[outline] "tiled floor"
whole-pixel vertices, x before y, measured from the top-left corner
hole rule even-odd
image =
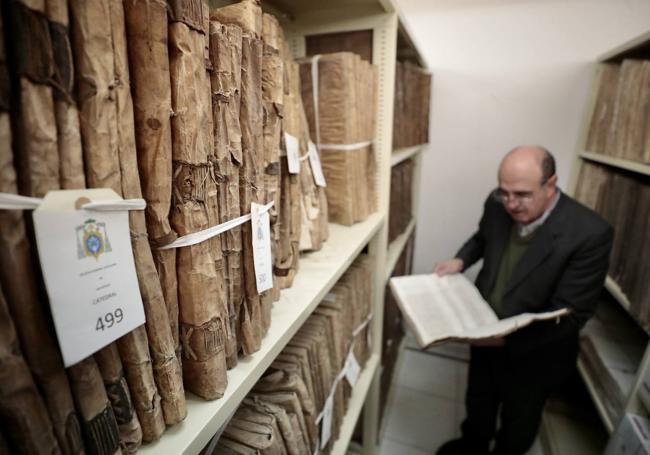
[[[466,383],[468,351],[467,346],[459,344],[448,345],[425,352],[419,350],[411,338],[407,338],[405,350],[402,354],[395,377],[382,430],[382,438],[379,455],[419,455],[434,454],[443,443],[460,435],[459,427],[464,415],[464,395]],[[538,442],[527,455],[543,455]]]

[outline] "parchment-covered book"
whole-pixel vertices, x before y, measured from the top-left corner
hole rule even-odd
[[[476,287],[462,274],[440,277],[434,274],[426,274],[390,278],[390,287],[409,326],[414,333],[420,347],[425,348],[448,341],[468,341],[503,336],[521,329],[535,321],[552,319],[567,315],[570,310],[564,309],[542,313],[524,313],[500,320],[490,306],[482,297]]]

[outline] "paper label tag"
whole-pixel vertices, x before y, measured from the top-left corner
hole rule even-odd
[[[309,160],[316,185],[322,187],[326,187],[326,183],[321,164],[320,159],[317,148],[313,142],[309,141],[308,150]]]
[[[360,376],[361,368],[352,350],[351,350],[347,358],[345,368],[345,376],[350,385],[353,386],[356,384]]]
[[[284,136],[287,156],[288,170],[290,174],[299,174],[300,169],[299,152],[299,143],[298,138],[285,132]]]
[[[109,189],[90,190],[50,191],[33,215],[39,257],[52,312],[55,327],[65,366],[70,366],[85,358],[144,323],[145,318],[132,251],[128,211],[98,212],[74,208],[80,197],[89,202],[121,199],[116,193]]]
[[[333,394],[334,393],[330,394],[326,400],[323,412],[322,424],[321,429],[321,449],[325,448],[331,437],[332,422],[333,412]]]
[[[269,212],[261,210],[263,206],[252,202],[251,207],[251,225],[253,253],[257,292],[261,293],[273,287],[272,272],[272,259],[270,235],[270,221]]]

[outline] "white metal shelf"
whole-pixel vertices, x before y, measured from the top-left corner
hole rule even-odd
[[[607,275],[605,283],[605,287],[612,297],[617,301],[630,317],[634,320],[637,325],[643,329],[646,333],[650,334],[650,327],[646,327],[638,318],[638,317],[631,312],[631,303],[627,296],[619,285],[614,279]]]
[[[348,405],[348,409],[341,425],[339,437],[335,442],[332,448],[331,455],[341,455],[345,454],[350,443],[357,422],[364,405],[371,383],[377,372],[380,361],[379,354],[373,354],[368,360],[365,367],[361,373],[358,380],[353,389]]]
[[[425,150],[430,144],[426,143],[410,147],[396,149],[392,152],[391,159],[391,168],[402,162]]]
[[[408,240],[416,225],[416,219],[413,218],[405,230],[394,240],[389,244],[386,264],[385,283],[390,279],[391,275]]]
[[[365,221],[349,227],[329,223],[330,237],[320,251],[301,256],[299,270],[292,287],[282,291],[280,300],[273,305],[271,326],[263,340],[261,349],[253,355],[239,359],[238,365],[228,372],[228,385],[223,398],[213,401],[205,401],[189,393],[187,395],[187,416],[184,421],[168,429],[158,441],[142,447],[138,453],[145,454],[194,454],[199,452],[226,421],[268,367],[328,292],[384,223],[385,215],[376,212]]]
[[[650,46],[650,31],[649,31],[628,41],[617,47],[599,56],[597,60],[600,62],[604,62],[621,56],[632,50],[641,46]]]
[[[624,159],[596,153],[588,152],[582,152],[578,155],[583,159],[630,171],[641,174],[650,176],[650,165],[639,162],[632,161]]]
[[[611,436],[615,428],[612,416],[609,414],[601,396],[602,392],[598,388],[585,365],[584,361],[580,356],[577,365],[580,374],[591,396],[600,417],[606,429]]]
[[[605,284],[606,288],[612,296],[623,308],[629,315],[631,308],[631,303],[618,284],[614,279],[609,276],[607,276]]]
[[[605,445],[605,440],[599,436],[598,432],[594,432],[592,426],[588,423],[562,414],[546,411],[542,415],[542,423],[541,427],[540,438],[544,453],[547,455],[592,455],[602,453]]]
[[[386,410],[390,408],[395,398],[395,391],[397,387],[396,384],[396,380],[404,360],[407,343],[407,333],[405,333],[398,347],[398,352],[394,367],[390,381],[391,386],[389,388],[385,403]],[[380,422],[379,435],[379,439],[383,441],[388,421],[387,416],[387,411],[384,411],[384,418]],[[383,365],[380,369],[380,375],[383,374]]]

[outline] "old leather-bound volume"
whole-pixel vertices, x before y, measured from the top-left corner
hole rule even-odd
[[[242,161],[241,131],[239,122],[241,77],[241,58],[242,32],[239,26],[231,24],[222,24],[213,19],[210,25],[210,58],[213,69],[210,74],[212,94],[212,108],[215,146],[214,147],[213,164],[218,186],[220,222],[227,222],[240,216],[239,172]],[[238,318],[243,300],[243,275],[241,258],[242,250],[241,227],[236,227],[220,235],[226,268],[226,293],[229,315],[226,349],[228,367],[232,369],[237,363],[237,357],[240,346],[237,335],[239,329]]]
[[[393,127],[393,149],[405,148],[428,142],[428,134],[431,88],[431,75],[418,66],[410,62],[396,61]]]
[[[237,416],[234,416],[224,430],[222,437],[238,442],[257,451],[262,455],[283,455],[283,448],[281,444],[281,436],[274,432],[272,423],[258,423],[242,419]]]
[[[585,148],[587,152],[608,154],[610,152],[607,147],[607,137],[610,132],[610,127],[614,119],[613,115],[618,87],[620,68],[619,64],[608,63],[600,65],[599,72],[599,85],[594,108],[589,127]]]
[[[299,251],[301,232],[301,183],[299,175],[289,173],[287,154],[287,145],[284,139],[286,133],[298,138],[299,126],[297,122],[295,103],[296,90],[294,86],[293,93],[289,81],[289,71],[295,71],[295,65],[289,52],[287,41],[283,40],[280,49],[283,60],[283,108],[281,154],[280,162],[281,166],[280,174],[281,182],[279,216],[280,220],[278,244],[274,258],[274,273],[278,280],[279,286],[283,289],[291,286],[299,267]]]
[[[100,370],[108,398],[111,404],[117,422],[119,433],[119,441],[122,452],[126,454],[135,453],[141,445],[142,441],[142,432],[137,415],[133,406],[130,392],[127,384],[117,346],[112,343],[94,354],[94,358]]]
[[[50,190],[59,189],[60,183],[59,157],[53,93],[51,85],[54,74],[54,59],[52,41],[49,30],[49,24],[45,15],[45,1],[34,3],[15,0],[7,3],[8,16],[4,18],[8,36],[14,37],[6,43],[11,46],[8,50],[12,59],[11,66],[16,84],[12,91],[16,94],[17,103],[14,107],[15,116],[12,121],[16,146],[16,166],[19,178],[19,186],[21,194],[42,198]]]
[[[172,108],[176,114],[172,119],[173,195],[170,219],[172,226],[180,236],[203,230],[218,223],[218,206],[215,177],[211,160],[214,146],[210,84],[205,64],[205,35],[203,31],[203,15],[207,13],[201,1],[172,1],[172,14],[169,26],[170,64],[172,87]],[[216,267],[221,255],[220,238],[214,238],[194,245],[180,248],[177,253],[177,272],[179,291],[180,333],[183,355],[183,372],[185,384],[189,390],[205,399],[214,399],[222,397],[227,384],[225,347],[228,319],[223,272]]]
[[[240,208],[242,213],[250,213],[252,202],[260,204],[264,202],[264,172],[262,82],[262,13],[258,2],[246,0],[242,2],[213,11],[213,17],[223,22],[239,25],[242,29],[242,56],[241,77],[240,124],[242,136],[242,163],[239,176]],[[242,225],[242,260],[244,283],[244,302],[238,315],[240,328],[239,333],[243,352],[246,356],[258,350],[261,343],[261,339],[269,324],[270,310],[261,300],[256,288],[252,249],[252,232],[250,222]]]
[[[299,217],[301,227],[297,229],[299,251],[315,251],[320,250],[327,236],[327,232],[323,230],[322,220],[327,207],[322,198],[323,189],[316,185],[307,155],[310,138],[300,91],[300,76],[298,64],[292,61],[285,60],[285,84],[287,88],[284,99],[284,114],[283,125],[284,131],[298,139],[298,153],[302,160],[300,164],[300,172],[297,176],[299,183],[299,203],[296,207],[296,212],[292,213]]]
[[[371,147],[368,143],[374,137],[375,87],[375,75],[371,65],[355,54],[348,52],[339,52],[300,60],[301,84],[302,96],[311,136],[320,144],[323,172],[328,183],[326,188],[329,217],[331,221],[347,225],[366,219],[374,206],[371,189],[374,185],[373,171],[374,161]]]
[[[620,66],[619,79],[616,89],[616,98],[613,107],[611,121],[607,135],[606,148],[608,155],[624,158],[626,154],[627,142],[630,135],[634,133],[636,126],[631,115],[634,110],[634,105],[639,99],[638,89],[640,85],[642,77],[642,60],[625,59]]]
[[[46,304],[38,293],[37,277],[22,211],[0,210],[0,283],[4,288],[5,297],[14,321],[14,326],[22,346],[23,354],[46,405],[58,444],[64,454],[76,454],[84,452],[79,423],[67,378],[46,311]],[[11,89],[4,44],[4,40],[0,39],[0,141],[0,192],[18,194],[18,187],[12,150],[12,137],[11,120],[8,112]],[[54,178],[58,173],[58,163],[45,190],[59,188]],[[0,37],[4,37],[3,21],[0,19]],[[21,4],[14,3],[11,8],[25,8]],[[24,15],[34,13],[29,11],[23,11]],[[24,176],[25,180],[30,181],[32,177]],[[32,171],[31,166],[23,171]]]
[[[391,178],[389,202],[389,214],[388,227],[389,225],[388,240],[389,243],[396,239],[399,235],[403,233],[412,219],[412,210],[413,178],[414,164],[412,160],[406,160],[391,168]]]
[[[250,213],[251,203],[264,204],[264,159],[262,85],[262,12],[258,1],[252,0],[245,0],[235,4],[212,10],[210,14],[211,19],[224,24],[233,24],[239,26],[242,30],[241,91],[239,118],[241,133],[242,155],[239,178],[240,209],[242,213]],[[245,223],[242,227],[242,246],[243,290],[244,298],[238,314],[238,339],[245,356],[258,350],[261,344],[261,339],[270,324],[270,301],[261,299],[257,291],[253,261],[251,223]]]
[[[180,365],[177,359],[167,311],[164,302],[164,298],[147,235],[145,215],[142,211],[130,211],[129,215],[134,257],[146,318],[145,328],[147,332],[155,381],[161,397],[161,405],[166,424],[172,425],[184,419],[187,412]],[[117,132],[123,197],[128,198],[143,198],[137,162],[133,108],[130,86],[124,11],[121,2],[111,2],[110,7],[114,54],[115,78],[120,82],[115,89],[118,117]]]
[[[167,310],[176,357],[181,361],[178,315],[178,288],[176,274],[176,249],[160,250],[161,246],[171,243],[177,236],[170,226],[169,219],[171,200],[172,166],[171,127],[171,85],[169,67],[167,3],[162,0],[148,0],[135,2],[124,2],[129,63],[134,112],[135,134],[138,163],[143,196],[147,202],[145,214],[148,235]]]
[[[53,90],[59,157],[60,183],[62,189],[80,189],[85,187],[85,179],[82,156],[82,148],[79,127],[79,119],[77,106],[73,91],[74,87],[74,70],[69,33],[69,17],[67,0],[46,0],[46,10],[52,44],[54,68],[53,77]]]
[[[298,373],[289,373],[283,370],[277,370],[266,374],[258,382],[253,389],[254,393],[263,398],[272,394],[278,394],[277,399],[269,398],[279,405],[285,404],[285,408],[287,412],[296,413],[296,417],[304,443],[307,447],[313,447],[314,441],[318,439],[318,433],[315,422],[317,412],[313,400],[306,385]],[[299,410],[288,406],[289,403],[295,403],[292,397],[287,400],[281,394],[294,394],[298,400],[300,406]]]
[[[275,17],[265,12],[263,19],[262,91],[263,109],[264,180],[265,202],[274,202],[273,207],[269,210],[272,240],[271,246],[273,258],[278,255],[280,222],[279,215],[281,196],[281,168],[280,164],[284,87],[284,67],[283,60],[280,50],[284,37],[279,23]],[[273,279],[273,288],[262,295],[262,300],[269,300],[272,302],[265,302],[266,307],[279,299],[280,288],[275,273]]]
[[[288,412],[282,407],[264,400],[263,398],[253,396],[246,398],[238,411],[243,418],[251,419],[258,415],[270,415],[275,418],[279,432],[285,448],[287,455],[299,455],[310,452],[306,444],[296,415]]]
[[[102,377],[94,358],[91,356],[68,368],[68,373],[78,409],[82,418],[82,426],[87,453],[104,455],[115,454],[121,454],[119,443],[120,436],[114,412],[103,385]]]
[[[28,367],[22,355],[14,325],[1,288],[0,289],[0,424],[3,434],[8,439],[8,443],[16,453],[35,454],[43,453],[54,454],[63,453],[54,435],[54,431],[43,400],[39,394]]]
[[[77,89],[87,185],[92,188],[110,188],[126,198],[142,197],[136,159],[132,101],[130,93],[122,3],[103,0],[83,1],[70,1],[73,29],[72,40],[78,84]],[[179,401],[182,412],[175,414],[184,416],[184,398],[179,368],[176,359],[166,310],[146,235],[144,216],[143,212],[131,211],[129,215],[135,262],[147,320],[146,327],[150,335],[149,341],[144,327],[139,327],[117,341],[127,380],[142,429],[144,442],[157,439],[163,433],[165,424],[157,388],[154,379],[154,369],[167,407],[171,411]],[[149,352],[149,342],[152,342],[153,364]]]

